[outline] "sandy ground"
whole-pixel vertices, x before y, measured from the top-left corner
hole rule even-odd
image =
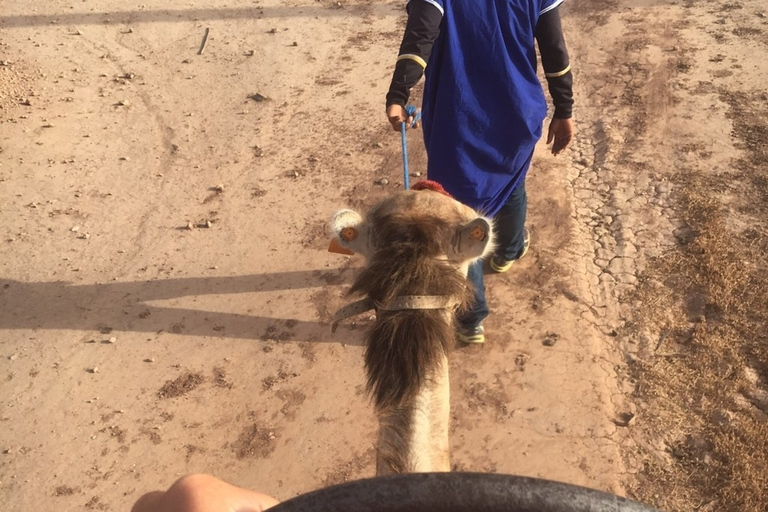
[[[402,186],[399,137],[385,123],[382,104],[405,17],[401,2],[332,1],[182,2],[52,1],[36,6],[9,0],[0,15],[0,495],[7,510],[27,510],[46,502],[61,510],[126,510],[142,492],[166,486],[183,473],[206,472],[284,499],[331,484],[373,475],[375,419],[363,389],[362,358],[365,317],[331,335],[328,322],[362,261],[327,253],[326,222],[339,207],[362,208]],[[577,142],[567,156],[553,159],[541,146],[528,182],[533,250],[509,275],[489,277],[488,344],[456,350],[452,360],[452,456],[455,469],[540,476],[624,494],[643,462],[628,457],[637,443],[625,425],[640,406],[628,399],[634,385],[624,363],[636,351],[633,338],[621,335],[634,306],[620,299],[635,286],[646,262],[675,244],[676,221],[665,177],[677,159],[706,151],[709,166],[725,165],[740,151],[732,137],[727,105],[709,85],[714,81],[739,90],[757,90],[768,30],[756,0],[722,11],[722,2],[696,2],[569,0],[564,20],[577,76]],[[410,134],[411,168],[425,170],[418,134]],[[729,32],[718,41],[709,30],[724,16]],[[211,31],[203,55],[197,54],[207,28]],[[670,80],[684,73],[684,92]]]

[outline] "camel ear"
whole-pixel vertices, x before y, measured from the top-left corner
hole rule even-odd
[[[332,239],[329,251],[344,254],[350,254],[359,253],[365,255],[368,247],[368,226],[357,212],[350,210],[341,210],[334,215],[331,222],[331,226],[334,238]]]
[[[463,262],[474,260],[482,257],[492,250],[492,228],[490,223],[487,219],[480,217],[458,229],[455,235],[453,246],[456,260]]]

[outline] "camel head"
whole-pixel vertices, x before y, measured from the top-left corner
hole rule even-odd
[[[332,220],[332,229],[335,236],[331,249],[337,252],[362,254],[369,262],[387,260],[394,264],[405,263],[405,260],[428,259],[445,261],[465,275],[469,264],[491,252],[493,248],[493,237],[491,221],[444,193],[438,184],[438,190],[428,188],[399,192],[373,206],[365,217],[352,210],[337,211]]]
[[[351,253],[361,253],[366,259],[366,265],[349,292],[365,295],[365,299],[340,310],[335,317],[345,318],[366,309],[377,308],[376,320],[369,333],[365,359],[368,377],[368,387],[379,410],[388,410],[411,402],[424,384],[442,364],[450,348],[455,342],[455,309],[467,307],[472,297],[471,286],[466,278],[468,265],[493,250],[492,222],[444,193],[438,184],[430,189],[401,191],[373,206],[365,216],[351,210],[342,210],[335,214],[331,225],[336,238],[333,244]],[[344,311],[351,308],[350,315]]]

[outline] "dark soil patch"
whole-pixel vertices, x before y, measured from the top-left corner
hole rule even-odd
[[[272,389],[275,385],[283,382],[292,377],[295,377],[299,374],[293,373],[288,373],[282,370],[279,370],[277,375],[269,376],[262,380],[262,387],[264,391],[268,391]]]
[[[53,495],[57,497],[66,496],[70,496],[76,493],[80,493],[80,488],[75,488],[67,486],[62,485],[55,488],[53,494]]]
[[[280,437],[274,430],[260,426],[256,423],[245,427],[236,441],[233,446],[234,451],[238,459],[251,458],[249,457],[266,458],[276,449],[276,440]]]
[[[276,326],[269,326],[266,330],[264,334],[261,339],[264,341],[274,341],[281,342],[286,341],[292,339],[293,333],[287,330],[281,330]]]
[[[192,391],[205,381],[204,376],[200,373],[195,373],[187,372],[174,380],[166,382],[158,392],[157,395],[159,399],[174,398],[182,396]]]
[[[311,343],[303,342],[298,344],[301,349],[301,357],[308,361],[310,363],[316,362],[317,358],[314,348],[314,345]]]
[[[296,390],[281,390],[276,393],[276,396],[284,402],[281,412],[289,419],[294,420],[299,407],[303,404],[306,399],[306,395],[300,391]]]
[[[229,389],[233,388],[233,383],[227,380],[227,376],[226,372],[223,368],[219,367],[215,367],[213,370],[214,378],[214,385],[218,387]]]
[[[149,438],[153,444],[157,445],[162,443],[162,439],[158,430],[151,430],[143,427],[140,431],[141,434]]]
[[[114,425],[100,430],[100,432],[105,433],[109,433],[110,436],[117,439],[120,444],[125,444],[126,440],[126,432],[118,426]]]
[[[204,453],[205,451],[204,449],[194,445],[189,444],[185,446],[186,455],[185,459],[188,463],[189,462],[193,455],[197,453]]]
[[[101,501],[99,497],[94,496],[85,504],[85,508],[89,510],[103,510],[101,511],[109,510],[109,506]]]
[[[372,448],[361,454],[356,456],[346,462],[340,463],[333,468],[328,474],[324,480],[324,487],[340,484],[363,477],[364,473],[372,464],[375,456],[375,450]]]

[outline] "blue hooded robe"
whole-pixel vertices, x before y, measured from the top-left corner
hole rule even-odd
[[[523,182],[531,162],[535,145],[542,135],[542,124],[547,112],[547,103],[537,73],[537,60],[535,48],[535,30],[540,15],[560,5],[563,0],[424,0],[438,8],[443,15],[440,32],[435,42],[425,72],[425,85],[422,109],[424,138],[428,157],[428,178],[439,183],[458,200],[491,217],[495,216],[517,186]]]

